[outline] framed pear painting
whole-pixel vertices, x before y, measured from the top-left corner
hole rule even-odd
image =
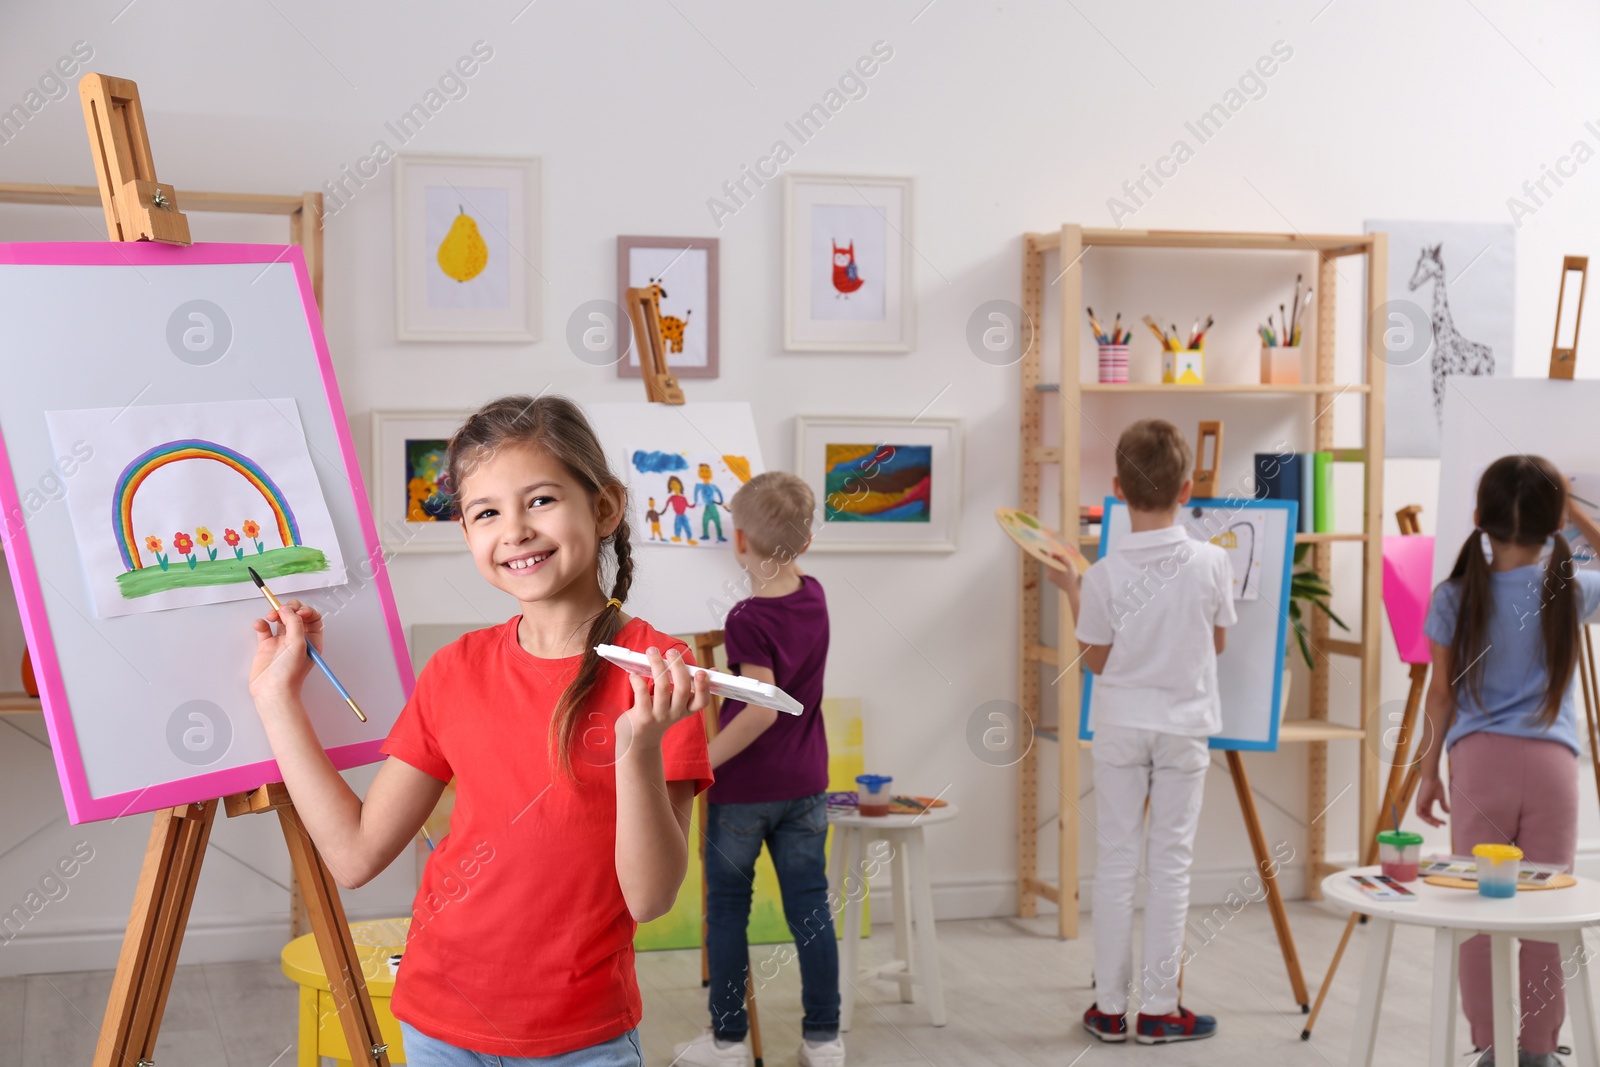
[[[540,339],[541,233],[540,167],[538,158],[401,155],[396,158],[396,278],[397,338],[402,341],[535,342]]]

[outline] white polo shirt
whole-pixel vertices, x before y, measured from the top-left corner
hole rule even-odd
[[[1090,728],[1108,725],[1147,729],[1184,736],[1209,736],[1222,730],[1213,627],[1233,625],[1237,620],[1233,603],[1231,563],[1222,547],[1193,539],[1183,526],[1120,535],[1108,555],[1094,563],[1083,577],[1076,637],[1085,643],[1112,646],[1103,672],[1094,678]]]

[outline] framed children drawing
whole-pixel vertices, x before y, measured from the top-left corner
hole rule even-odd
[[[798,473],[812,488],[818,509],[810,551],[861,552],[947,552],[955,550],[962,484],[962,426],[959,418],[892,418],[797,416],[796,460]]]
[[[374,411],[372,424],[375,497],[373,503],[384,549],[393,552],[441,552],[466,550],[457,514],[441,484],[448,440],[469,416],[470,412],[430,411]]]
[[[717,378],[719,371],[719,242],[718,238],[619,236],[617,240],[618,305],[626,306],[626,288],[656,288],[670,372],[680,378]],[[626,357],[617,361],[618,377],[641,378],[638,345],[629,343]]]
[[[912,276],[912,179],[824,175],[785,175],[784,265],[785,349],[798,351],[907,352],[913,347],[914,299]]]
[[[402,341],[533,342],[540,340],[541,227],[540,161],[536,158],[400,155],[395,160],[397,338]]]

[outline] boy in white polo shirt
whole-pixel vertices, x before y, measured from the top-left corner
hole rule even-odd
[[[1216,1031],[1215,1019],[1183,1009],[1177,1000],[1193,848],[1209,757],[1207,738],[1221,729],[1215,656],[1224,648],[1224,627],[1235,624],[1231,564],[1222,548],[1192,538],[1175,518],[1192,491],[1190,447],[1175,426],[1162,420],[1142,420],[1129,427],[1118,441],[1114,492],[1128,507],[1132,529],[1078,581],[1075,571],[1046,573],[1069,595],[1084,664],[1095,676],[1092,721],[1098,855],[1092,903],[1097,1001],[1084,1015],[1084,1027],[1103,1041],[1124,1042],[1129,1033],[1125,1016],[1132,987],[1132,908],[1142,850],[1147,891],[1139,988],[1143,994],[1133,1038],[1144,1045],[1211,1037]],[[1139,846],[1147,799],[1149,819],[1145,851]]]

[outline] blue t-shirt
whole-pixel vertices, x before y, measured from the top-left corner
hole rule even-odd
[[[1481,686],[1482,706],[1474,699],[1464,679],[1457,688],[1456,713],[1444,741],[1447,751],[1459,738],[1478,732],[1557,741],[1579,753],[1574,696],[1576,673],[1564,692],[1556,721],[1546,729],[1537,724],[1548,686],[1539,610],[1541,589],[1547,571],[1543,562],[1509,570],[1491,572],[1487,651],[1483,656]],[[1430,639],[1448,648],[1454,635],[1459,603],[1459,586],[1447,579],[1435,589],[1423,630]],[[1600,602],[1600,573],[1578,569],[1576,576],[1579,619],[1587,617]],[[1551,575],[1552,590],[1559,579]],[[1451,665],[1459,673],[1462,665]]]

